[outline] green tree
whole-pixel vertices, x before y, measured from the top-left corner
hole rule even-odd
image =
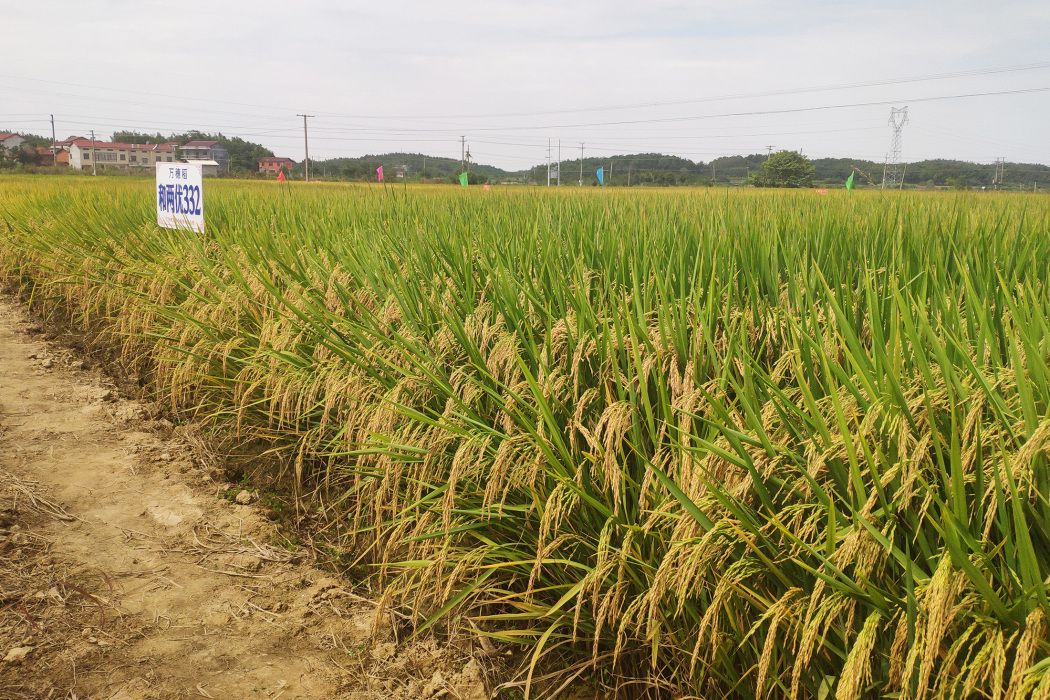
[[[132,131],[120,131],[112,133],[112,140],[115,142],[139,144],[162,144],[174,139],[163,136],[161,133],[151,134]]]
[[[771,155],[763,163],[759,172],[751,177],[751,183],[759,187],[773,187],[800,188],[812,186],[815,172],[813,164],[799,152],[783,150]]]
[[[490,179],[487,175],[474,171],[468,171],[468,185],[481,185],[489,183]],[[456,173],[448,176],[448,182],[455,184],[460,184],[459,173]]]
[[[23,147],[15,152],[15,160],[23,165],[40,165],[43,157],[32,148],[25,144]]]

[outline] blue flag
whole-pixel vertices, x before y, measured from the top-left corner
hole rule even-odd
[[[604,185],[604,177],[603,168],[599,167],[596,172],[600,185]]]

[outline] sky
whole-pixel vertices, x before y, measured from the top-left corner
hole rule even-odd
[[[1010,162],[1050,163],[1050,1],[909,0],[874,3],[750,0],[549,1],[272,1],[2,0],[0,15],[0,128],[50,136],[53,113],[58,138],[128,129],[169,134],[194,129],[245,138],[299,161],[304,155],[302,116],[308,114],[311,159],[405,151],[460,158],[463,135],[474,161],[517,171],[546,161],[549,138],[564,160],[592,157],[655,151],[704,162],[720,156],[798,149],[809,157],[847,157],[883,161],[890,146],[890,108],[907,106],[909,120],[902,133],[903,161],[943,158],[989,163],[1002,156]]]

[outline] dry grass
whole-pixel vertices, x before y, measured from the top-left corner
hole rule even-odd
[[[52,553],[49,540],[36,532],[47,519],[73,520],[70,516],[44,496],[35,482],[27,481],[5,471],[0,471],[0,654],[18,656],[21,650],[29,652],[19,661],[0,661],[0,698],[65,698],[77,682],[77,678],[106,665],[104,655],[107,647],[123,646],[138,634],[132,621],[123,616],[113,604],[113,584],[106,573]]]

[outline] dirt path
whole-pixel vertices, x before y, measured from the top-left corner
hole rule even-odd
[[[83,368],[78,359],[47,344],[9,296],[0,300],[0,496],[7,493],[7,510],[0,499],[0,629],[0,683],[0,698],[260,698],[487,697],[479,665],[466,653],[417,648],[409,655],[396,645],[388,619],[376,623],[375,602],[349,594],[349,585],[294,558],[298,553],[280,547],[276,529],[254,505],[241,505],[224,497],[230,486],[215,483],[167,421],[152,420],[148,407],[121,399],[98,372]]]

